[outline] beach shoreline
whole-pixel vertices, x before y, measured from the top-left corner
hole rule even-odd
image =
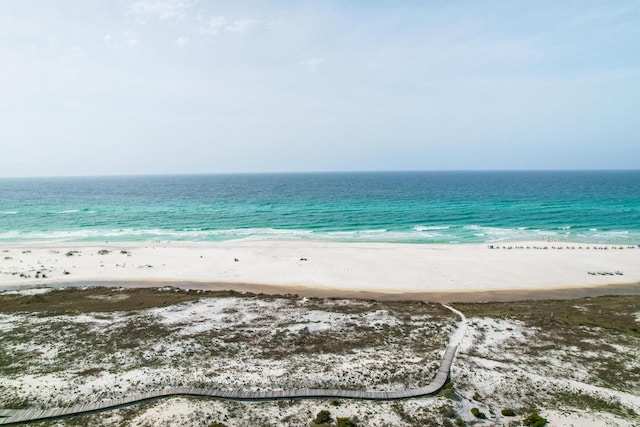
[[[520,296],[524,298],[586,296],[599,294],[603,291],[635,293],[640,282],[640,247],[628,245],[594,244],[559,242],[518,242],[482,244],[425,244],[361,243],[302,241],[245,240],[210,243],[190,242],[81,242],[0,243],[0,289],[65,284],[100,284],[126,286],[189,286],[200,289],[230,289],[260,293],[295,293],[312,296],[356,296],[366,298],[406,297],[410,299],[429,299],[434,301],[511,300]]]

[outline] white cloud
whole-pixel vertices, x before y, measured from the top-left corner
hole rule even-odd
[[[131,5],[126,13],[126,15],[135,17],[140,23],[146,23],[149,18],[155,18],[162,21],[174,19],[185,16],[185,12],[186,6],[185,2],[178,0],[138,0],[131,4]]]
[[[317,72],[320,66],[324,63],[325,63],[325,58],[319,57],[311,57],[298,62],[298,64],[309,71],[313,73]]]
[[[110,34],[105,34],[103,38],[104,43],[107,47],[111,48],[115,48],[119,47],[119,44],[117,40]]]
[[[258,20],[250,19],[243,19],[229,20],[223,16],[217,16],[210,18],[206,26],[202,28],[202,32],[206,34],[215,35],[222,33],[244,33],[255,27],[259,22]]]
[[[125,31],[123,35],[125,40],[125,42],[129,47],[133,48],[141,44],[141,42],[137,33],[129,31]]]
[[[190,42],[190,38],[185,36],[180,36],[174,41],[174,45],[180,48],[183,48],[187,46]]]
[[[221,32],[227,24],[227,22],[225,18],[221,16],[217,16],[210,18],[206,26],[202,28],[202,32],[208,34],[215,35]]]
[[[241,19],[239,20],[235,20],[225,27],[225,31],[232,33],[238,33],[247,31],[256,26],[258,22],[257,20],[249,19]]]

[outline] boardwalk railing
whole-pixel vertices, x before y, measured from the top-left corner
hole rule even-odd
[[[172,387],[116,399],[64,408],[18,410],[6,409],[0,409],[0,425],[18,424],[99,412],[128,406],[167,397],[180,396],[194,396],[233,400],[250,401],[294,399],[311,399],[334,398],[374,400],[393,400],[420,397],[435,394],[444,386],[448,379],[451,365],[458,347],[457,343],[453,343],[446,348],[439,368],[433,380],[428,385],[419,388],[395,391],[368,391],[329,389],[301,389],[270,391],[249,391],[238,389],[214,389],[183,387]]]

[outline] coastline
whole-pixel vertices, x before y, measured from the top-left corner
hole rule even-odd
[[[640,247],[624,245],[600,245],[560,242],[521,242],[499,243],[500,249],[489,249],[489,244],[444,244],[350,243],[341,242],[248,240],[210,243],[170,242],[40,243],[0,243],[0,289],[42,285],[83,284],[99,284],[127,286],[147,286],[168,285],[206,289],[234,289],[242,291],[273,293],[295,293],[312,296],[346,296],[382,299],[389,297],[438,301],[503,300],[555,297],[592,296],[605,291],[640,294]]]

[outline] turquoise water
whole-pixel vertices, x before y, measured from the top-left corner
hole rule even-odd
[[[640,244],[640,171],[585,171],[581,172],[434,172],[279,174],[58,178],[0,179],[0,241],[10,242],[31,241],[219,241],[243,239],[314,239],[318,240],[434,243],[470,243],[549,238],[569,241]]]

